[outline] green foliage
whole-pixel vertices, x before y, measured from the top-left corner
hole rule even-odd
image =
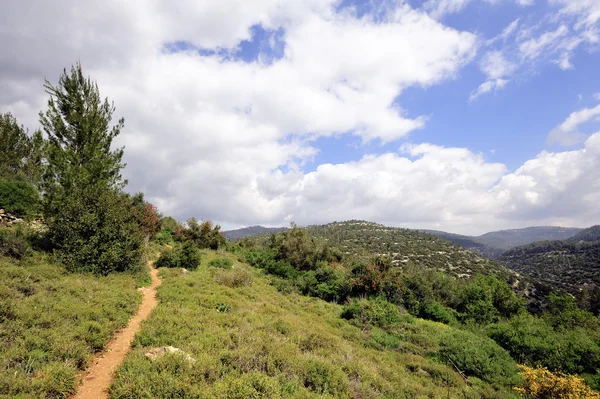
[[[24,181],[3,179],[0,179],[0,209],[3,209],[8,212],[21,217],[26,216],[30,216],[38,212],[40,203],[39,194],[33,185]]]
[[[529,275],[552,286],[577,294],[583,284],[590,284],[600,285],[600,274],[597,265],[600,258],[600,241],[581,241],[572,239],[561,241],[544,241],[514,248],[504,253],[500,259],[504,263],[520,273]],[[583,230],[584,236],[591,240],[597,230],[593,228],[589,231]]]
[[[397,306],[390,303],[380,297],[373,299],[363,299],[355,300],[352,304],[345,307],[341,315],[342,318],[349,320],[354,320],[360,325],[373,325],[379,327],[384,327],[399,322],[401,318],[399,310]]]
[[[177,269],[161,269],[163,282],[158,289],[159,303],[136,336],[132,350],[118,371],[110,391],[111,398],[246,398],[318,399],[323,398],[438,398],[453,397],[509,399],[518,397],[508,387],[493,388],[483,380],[468,388],[454,369],[434,360],[439,338],[449,327],[408,317],[384,329],[357,327],[339,318],[342,306],[303,296],[278,292],[269,282],[245,265],[236,263],[235,269],[227,270],[202,267],[194,273],[185,273]],[[180,357],[167,357],[151,362],[143,355],[152,347],[171,345],[181,349],[197,360],[191,365]],[[237,270],[254,276],[253,284],[232,288],[214,281]],[[204,250],[205,261],[220,254]]]
[[[142,199],[119,194],[119,190],[124,186],[121,179],[123,149],[111,150],[112,141],[120,132],[124,123],[123,118],[110,127],[115,107],[106,100],[101,99],[97,85],[88,78],[84,78],[81,64],[71,67],[70,75],[65,69],[56,87],[46,81],[45,87],[50,96],[46,113],[40,113],[40,122],[48,135],[46,170],[43,177],[44,201],[44,214],[49,230],[49,238],[69,270],[84,270],[102,274],[139,268],[143,251],[144,237],[147,233],[145,215],[139,208],[145,206]]]
[[[174,248],[165,250],[156,262],[156,267],[183,268],[190,270],[196,270],[200,264],[201,256],[199,249],[191,242],[185,242],[182,244],[177,244]]]
[[[130,199],[126,196],[117,194],[113,191],[107,190],[99,193],[94,197],[85,199],[72,196],[65,197],[52,213],[53,217],[47,219],[50,239],[57,251],[60,258],[70,271],[87,271],[104,275],[114,272],[119,272],[131,270],[139,270],[142,266],[141,261],[144,249],[144,234],[135,215]]]
[[[19,260],[26,256],[30,251],[30,246],[28,242],[19,234],[19,230],[0,227],[0,256],[10,257]]]
[[[600,349],[598,345],[600,337],[597,329],[591,329],[576,328],[565,331],[556,331],[547,320],[527,314],[522,314],[507,321],[492,325],[487,328],[488,335],[521,363],[530,365],[547,367],[551,370],[558,370],[568,373],[595,373],[596,369],[600,368]]]
[[[473,320],[481,324],[488,324],[498,321],[503,318],[508,318],[523,311],[523,304],[521,299],[517,297],[510,287],[505,283],[491,276],[478,275],[474,280],[470,281],[460,294],[461,300],[457,310],[461,313],[461,317],[465,320]]]
[[[462,371],[468,375],[474,376],[490,383],[494,383],[506,386],[513,386],[519,382],[518,369],[508,353],[492,340],[486,337],[481,337],[467,331],[456,330],[452,329],[442,337],[440,344],[440,351],[441,359],[448,359],[452,362]]]
[[[450,325],[456,325],[457,323],[456,311],[445,306],[436,301],[428,301],[422,306],[421,311],[419,315],[423,318],[439,322]]]
[[[232,260],[228,258],[215,258],[208,263],[208,266],[217,268],[226,269],[231,269],[233,264]]]
[[[215,250],[226,245],[226,240],[224,236],[220,231],[220,226],[218,225],[213,226],[212,221],[204,221],[200,223],[194,218],[192,218],[187,221],[187,228],[177,232],[176,236],[185,241],[192,241],[200,248],[209,248]]]
[[[15,118],[9,113],[4,114],[0,114],[0,176],[14,176],[22,167],[26,159],[30,152],[31,144],[26,130],[21,126],[19,126]]]

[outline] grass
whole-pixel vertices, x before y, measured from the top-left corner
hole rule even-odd
[[[53,263],[48,256],[33,251],[20,260],[0,256],[0,398],[64,398],[75,391],[78,382],[77,371],[86,368],[96,351],[101,350],[115,331],[125,326],[142,299],[137,287],[148,284],[150,280],[147,271],[134,274],[121,274],[104,277],[74,273],[66,273],[63,267]]]
[[[111,398],[285,398],[446,398],[511,398],[518,397],[510,389],[496,387],[471,377],[469,387],[454,370],[435,359],[442,337],[453,329],[443,324],[421,320],[404,314],[391,330],[354,325],[340,317],[344,307],[317,299],[278,292],[259,271],[241,263],[230,254],[204,251],[201,266],[193,272],[176,269],[159,269],[163,282],[158,291],[159,303],[134,340],[133,349],[119,369],[110,390]],[[144,354],[151,348],[170,345],[179,348],[194,358],[194,363],[177,354],[167,355],[152,362]],[[225,257],[232,259],[232,270],[207,267],[210,260]]]

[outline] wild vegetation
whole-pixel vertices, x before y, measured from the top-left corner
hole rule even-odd
[[[137,287],[148,282],[148,274],[143,272],[113,274],[109,276],[66,272],[65,267],[48,254],[31,248],[30,241],[36,242],[35,233],[13,227],[0,229],[0,397],[11,398],[64,398],[73,393],[77,385],[77,371],[86,368],[95,352],[103,348],[115,331],[123,327],[137,307],[141,298]]]
[[[591,286],[600,286],[600,265],[598,261],[600,257],[600,229],[597,225],[581,232],[569,239],[561,241],[543,241],[514,248],[504,253],[499,260],[518,272],[527,274],[554,286],[559,287],[574,294],[580,293],[580,289],[586,285]]]
[[[167,397],[190,398],[395,398],[448,397],[487,398],[517,398],[517,393],[510,387],[520,381],[517,368],[508,354],[490,339],[434,322],[417,319],[382,299],[363,299],[358,302],[356,312],[350,312],[345,306],[291,293],[277,291],[260,272],[239,261],[231,253],[203,250],[201,266],[195,271],[186,273],[180,269],[161,269],[162,284],[158,292],[160,303],[135,339],[134,348],[118,371],[110,392],[112,398],[146,398]],[[150,349],[169,345],[180,349],[192,359],[177,353],[151,361],[145,355]],[[209,266],[216,259],[229,259],[233,268],[226,270]],[[470,374],[466,383],[447,357]],[[476,345],[462,345],[466,341]]]
[[[455,328],[473,333],[478,337],[490,338],[509,353],[514,361],[534,367],[546,367],[552,370],[582,375],[594,387],[598,386],[600,327],[598,318],[588,310],[579,308],[573,297],[548,293],[538,315],[527,312],[524,298],[520,298],[504,278],[512,276],[492,268],[489,274],[481,267],[481,273],[466,277],[459,277],[438,271],[447,268],[447,257],[429,258],[421,268],[418,264],[410,267],[382,256],[370,257],[349,251],[349,244],[345,248],[346,256],[330,245],[331,240],[311,236],[305,229],[293,228],[288,231],[257,242],[242,240],[238,252],[251,264],[264,270],[271,275],[272,284],[283,292],[296,292],[347,305],[345,313],[348,317],[361,313],[359,305],[361,298],[370,298],[400,307],[415,316],[444,323]],[[374,240],[365,244],[380,247],[385,244]],[[415,256],[410,245],[403,254]],[[395,236],[397,249],[401,241]],[[442,264],[435,268],[436,258]],[[464,338],[462,345],[471,346]],[[429,246],[437,241],[429,240]]]

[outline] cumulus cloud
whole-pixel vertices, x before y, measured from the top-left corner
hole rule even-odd
[[[542,154],[511,175],[503,164],[486,161],[483,155],[464,148],[443,147],[430,144],[403,145],[398,151],[367,155],[354,162],[320,165],[307,174],[302,167],[317,155],[316,138],[352,135],[364,142],[392,143],[427,124],[426,116],[410,115],[397,98],[408,87],[428,87],[455,77],[474,57],[478,43],[476,35],[446,27],[422,11],[397,1],[376,15],[339,11],[333,1],[262,0],[254,2],[227,1],[173,2],[63,1],[60,7],[41,1],[28,0],[6,4],[0,16],[0,111],[10,111],[31,128],[37,127],[37,112],[45,107],[44,77],[55,82],[62,68],[79,59],[100,88],[117,105],[117,116],[126,116],[125,128],[117,144],[126,146],[126,174],[131,192],[140,190],[165,213],[183,220],[191,216],[212,219],[229,227],[259,223],[273,225],[294,221],[303,224],[360,217],[390,224],[474,232],[550,220],[535,215],[541,205],[551,214],[561,190],[570,190],[592,202],[599,187],[576,180],[596,173],[591,167],[600,139],[592,135],[580,152]],[[249,61],[234,56],[244,40],[252,41],[256,25],[267,31],[281,32],[282,55],[259,54]],[[502,88],[515,68],[504,52],[490,53],[479,63],[487,78],[481,93]],[[557,174],[550,189],[541,190],[558,162],[576,162],[581,172],[576,176]],[[570,224],[585,219],[577,209],[563,219]],[[539,205],[524,202],[536,197]],[[516,25],[506,35],[515,35]]]
[[[560,125],[551,131],[548,136],[547,139],[548,144],[559,144],[565,146],[569,146],[581,143],[586,140],[586,135],[578,131],[579,126],[591,120],[600,114],[600,105],[593,108],[587,108],[571,113],[567,119]]]

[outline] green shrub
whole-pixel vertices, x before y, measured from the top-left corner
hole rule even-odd
[[[376,344],[376,346],[379,346],[383,348],[391,349],[400,347],[401,341],[399,338],[380,329],[375,329],[370,335],[370,340]]]
[[[172,249],[165,250],[156,262],[156,267],[183,268],[190,270],[196,270],[200,264],[201,258],[200,251],[193,242],[186,242],[181,245],[177,245]]]
[[[233,262],[228,258],[218,258],[211,260],[208,264],[208,266],[217,268],[226,269],[231,269],[233,265]]]
[[[28,253],[30,249],[29,245],[23,238],[19,237],[17,233],[5,228],[0,228],[0,256],[4,256],[11,257],[17,259],[21,259]]]
[[[465,374],[479,378],[490,383],[495,383],[506,386],[514,386],[519,382],[518,369],[509,354],[492,340],[486,337],[479,336],[467,331],[454,329],[450,329],[441,339],[439,352],[441,360],[446,362],[449,360]]]
[[[338,370],[329,364],[316,360],[310,360],[307,364],[304,376],[304,386],[314,392],[324,395],[329,394],[335,397],[339,397],[347,393],[348,388],[345,376]]]
[[[219,270],[215,276],[215,281],[220,284],[233,288],[244,286],[251,286],[253,282],[253,277],[249,272],[242,270]]]
[[[175,268],[180,267],[181,262],[180,259],[180,254],[178,250],[174,249],[168,249],[163,251],[158,259],[155,264],[156,267],[160,267]]]
[[[491,325],[487,328],[488,336],[509,352],[516,359],[529,365],[546,367],[553,371],[562,371],[568,373],[595,373],[600,367],[600,349],[596,331],[577,328],[566,331],[555,331],[547,320],[527,314],[522,314],[508,321]]]
[[[0,179],[0,209],[3,209],[18,216],[28,216],[37,213],[39,210],[40,201],[38,193],[34,186],[26,182],[16,180]]]
[[[401,320],[400,312],[397,306],[390,303],[378,296],[376,299],[364,299],[356,300],[350,305],[345,307],[342,313],[342,318],[350,320],[355,320],[362,325],[374,325],[379,327],[383,327],[397,323]]]
[[[426,319],[435,321],[451,325],[457,324],[457,320],[455,314],[456,312],[451,309],[444,306],[438,302],[434,301],[430,301],[422,306],[419,316]]]
[[[45,219],[48,224],[50,240],[56,250],[59,257],[70,271],[83,271],[106,275],[113,272],[132,271],[139,270],[142,265],[141,261],[144,249],[144,235],[141,227],[133,211],[133,206],[129,197],[112,191],[105,191],[93,196],[91,192],[86,193],[83,197],[69,196],[64,198],[47,214],[52,216]]]

